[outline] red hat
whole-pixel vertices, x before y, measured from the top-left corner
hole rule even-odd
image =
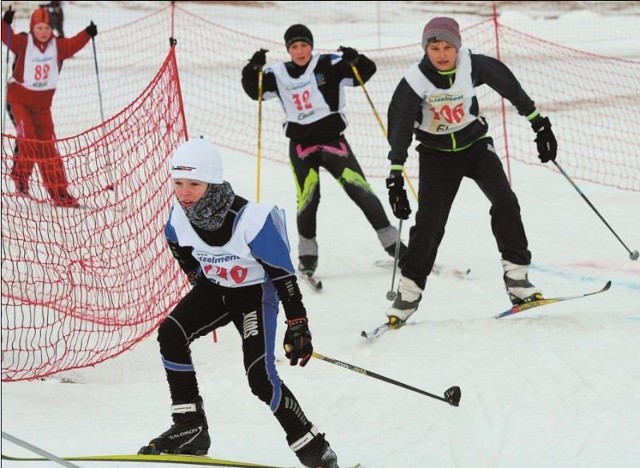
[[[30,23],[30,29],[33,29],[35,25],[41,23],[45,23],[49,26],[49,15],[48,11],[44,8],[38,8],[32,13]]]

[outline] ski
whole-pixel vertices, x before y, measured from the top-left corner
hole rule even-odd
[[[466,270],[447,267],[438,264],[434,264],[433,268],[431,273],[438,276],[447,277],[452,277],[459,280],[464,280],[469,274],[471,270],[468,267]]]
[[[294,468],[272,465],[268,465],[214,458],[206,456],[162,454],[158,455],[143,455],[126,454],[122,455],[90,455],[78,456],[58,457],[62,460],[71,461],[103,462],[136,463],[163,463],[183,465],[212,466],[239,468]],[[41,457],[18,457],[1,454],[2,460],[31,462],[40,461],[52,461],[47,458]],[[346,468],[362,468],[360,462]]]
[[[396,330],[403,327],[407,325],[412,325],[417,322],[404,322],[393,327],[389,326],[389,322],[386,322],[378,326],[368,332],[363,330],[361,333],[361,336],[367,339],[373,339],[378,337],[390,330]]]
[[[212,458],[207,456],[185,455],[162,454],[158,455],[143,455],[125,454],[123,455],[93,455],[77,456],[59,457],[60,459],[68,461],[81,461],[112,462],[123,463],[127,462],[144,463],[163,463],[189,465],[210,466],[244,468],[286,468],[281,466],[259,464],[253,463]],[[51,461],[43,457],[16,457],[3,454],[1,456],[2,460],[19,461]]]
[[[368,332],[363,330],[361,333],[361,336],[368,339],[372,339],[378,337],[390,329],[388,322],[378,326]]]
[[[438,264],[434,264],[431,273],[437,276],[446,277],[452,277],[460,280],[464,280],[469,274],[471,270],[469,268],[465,269],[461,269],[448,267]],[[386,268],[393,268],[394,260],[392,259],[383,259],[375,261],[375,265],[379,267]]]
[[[582,294],[562,297],[546,298],[512,306],[511,308],[493,317],[497,319],[525,311],[530,309],[555,303],[570,300],[577,299],[601,293],[610,289],[611,285],[611,281],[608,281],[602,289]]]

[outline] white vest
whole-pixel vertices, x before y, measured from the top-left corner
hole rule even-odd
[[[471,76],[472,69],[469,49],[462,47],[459,51],[454,83],[449,89],[438,89],[420,70],[417,62],[411,66],[404,77],[415,93],[423,99],[422,106],[422,120],[419,124],[419,129],[430,134],[451,134],[466,126],[478,117],[471,114],[470,110],[473,100],[476,95]]]
[[[28,39],[24,61],[24,73],[22,86],[32,91],[54,90],[57,85],[59,74],[57,55],[57,44],[55,39],[49,41],[44,52],[41,52],[39,48],[35,45],[32,34],[28,34]]]
[[[314,71],[320,56],[316,54],[312,58],[303,74],[299,78],[294,78],[289,75],[283,62],[276,63],[270,68],[275,78],[285,115],[285,121],[304,125],[314,123],[332,114],[329,107],[318,87]],[[343,88],[340,87],[340,99],[341,107],[338,112],[342,114],[345,100],[343,94]],[[276,97],[276,93],[265,93],[264,99]]]
[[[194,248],[192,254],[200,264],[204,276],[211,281],[222,286],[232,288],[247,286],[266,282],[267,277],[264,270],[251,253],[249,245],[263,227],[272,210],[279,216],[284,217],[284,213],[275,206],[249,202],[240,213],[230,239],[224,246],[210,246],[201,239],[193,228],[179,203],[173,206],[170,222],[175,230],[179,245],[184,247],[189,246]]]

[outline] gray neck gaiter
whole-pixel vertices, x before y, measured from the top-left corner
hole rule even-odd
[[[235,195],[229,183],[225,181],[221,184],[208,184],[208,188],[202,197],[193,205],[189,207],[183,207],[184,212],[191,223],[197,227],[205,230],[212,231],[219,229],[222,225],[225,217],[233,202]]]

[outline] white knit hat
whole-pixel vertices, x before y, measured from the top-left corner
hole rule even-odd
[[[201,136],[184,143],[176,149],[171,159],[171,176],[174,180],[179,178],[196,180],[212,184],[223,184],[223,168],[221,154],[217,147],[210,141]]]

